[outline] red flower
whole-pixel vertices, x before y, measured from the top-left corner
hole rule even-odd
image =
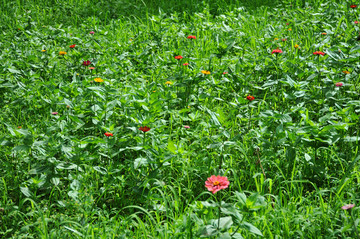
[[[223,76],[224,75],[228,74],[228,72],[223,72]]]
[[[357,5],[351,5],[350,8],[354,8],[353,9],[357,7]]]
[[[108,136],[113,136],[113,134],[109,132],[107,132],[106,131],[105,136],[110,137]]]
[[[185,63],[182,65],[187,66],[189,65],[189,63]]]
[[[289,25],[289,23],[286,23],[286,25]]]
[[[277,54],[282,53],[284,52],[280,49],[274,49],[271,54],[275,54],[273,53]]]
[[[228,187],[229,183],[227,177],[218,176],[212,175],[213,176],[209,177],[205,183],[205,187],[214,194],[218,191],[224,189]]]
[[[186,38],[191,39],[196,39],[196,36],[190,35]]]
[[[141,126],[139,129],[139,130],[144,132],[144,133],[149,131],[151,129],[149,127],[145,126]]]
[[[250,101],[251,101],[255,99],[255,97],[250,95],[249,95],[245,98]]]
[[[180,55],[179,56],[175,56],[175,59],[179,60],[184,58]]]
[[[71,48],[75,48],[76,45],[74,44],[69,46]]]
[[[358,24],[360,22],[358,21],[354,21],[355,24]]]
[[[87,66],[89,66],[91,63],[91,61],[87,60],[88,61],[84,61],[82,65]]]
[[[335,86],[340,87],[344,86],[343,85],[343,83],[339,82],[335,83]]]
[[[320,55],[324,56],[326,53],[319,51],[313,52],[314,55]]]

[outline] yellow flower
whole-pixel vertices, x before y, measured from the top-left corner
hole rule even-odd
[[[200,72],[206,75],[209,75],[210,73],[210,71],[203,70]]]
[[[291,27],[290,29],[289,27],[288,31],[292,31]]]
[[[350,74],[350,72],[346,70],[342,71],[344,74]]]
[[[61,51],[60,50],[59,55],[65,55],[68,54],[64,51]]]
[[[166,85],[169,85],[174,84],[170,81],[165,82]]]
[[[278,38],[274,38],[274,40],[280,40]]]
[[[294,48],[298,49],[296,48],[299,48],[299,46],[300,45],[296,44],[295,43]]]
[[[46,50],[41,50],[41,52],[46,52]]]
[[[98,83],[103,82],[104,82],[104,80],[100,78],[95,78],[94,81],[96,82],[100,82]]]

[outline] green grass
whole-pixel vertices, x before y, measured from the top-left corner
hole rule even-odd
[[[255,1],[250,4],[246,1],[107,1],[3,1],[1,6],[0,73],[0,237],[7,238],[320,238],[358,238],[353,224],[359,225],[359,128],[360,96],[358,25],[354,23],[360,9],[350,9],[351,1]],[[214,194],[205,189],[205,181],[212,175],[226,176],[230,182],[229,187]],[[340,209],[347,204],[356,204],[352,210]],[[145,125],[151,128],[146,134],[138,129]],[[325,56],[314,56],[315,51],[326,52]],[[84,67],[83,62],[90,60],[92,65]],[[283,53],[271,54],[278,47]],[[105,132],[111,132],[114,136],[106,137]],[[105,82],[96,82],[94,78],[101,78]],[[190,35],[197,36],[194,40],[186,38]],[[250,94],[255,100],[246,100]],[[181,54],[182,60],[173,59]],[[212,72],[205,76],[204,70]]]

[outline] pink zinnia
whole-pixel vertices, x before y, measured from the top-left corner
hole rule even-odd
[[[354,206],[355,208],[355,204],[347,204],[349,205],[345,205],[342,207],[340,207],[344,210],[348,210],[353,208]]]
[[[88,32],[91,34],[95,34],[95,32],[93,31]]]
[[[55,115],[59,114],[57,113],[59,112],[53,112],[50,114]]]
[[[354,21],[355,24],[358,24],[360,22],[358,21]]]
[[[87,60],[88,61],[84,61],[82,65],[87,66],[89,66],[91,63],[91,61]]]
[[[189,65],[189,63],[185,63],[182,65],[187,66]]]
[[[286,23],[286,25],[289,25],[289,23]]]
[[[218,176],[212,175],[211,177],[207,178],[207,180],[205,183],[205,187],[214,194],[218,191],[222,189],[228,188],[229,182],[227,178],[228,177]]]
[[[223,75],[228,74],[228,72],[223,72]]]
[[[288,41],[286,40],[288,39],[285,38],[281,39],[283,42]]]
[[[343,83],[339,82],[335,83],[335,86],[340,87],[344,86],[343,85]]]
[[[180,54],[179,56],[175,56],[175,59],[179,60],[183,58]]]
[[[196,39],[196,36],[190,35],[186,38],[191,39]]]
[[[277,54],[282,53],[284,52],[280,49],[274,49],[271,54],[275,54],[273,53]]]
[[[191,126],[185,125],[184,128],[189,129],[190,127]]]

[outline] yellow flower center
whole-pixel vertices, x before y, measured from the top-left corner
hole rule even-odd
[[[59,54],[59,55],[63,55],[68,54],[64,51],[60,51]]]
[[[294,48],[299,48],[299,46],[300,45],[296,44],[295,43]]]
[[[100,78],[95,78],[94,81],[97,82],[103,82],[104,80]]]
[[[213,184],[214,186],[218,186],[220,183],[221,182],[215,181]]]
[[[165,84],[170,85],[173,83],[171,81],[167,81],[166,83],[165,81]]]
[[[280,40],[278,38],[274,38],[274,40]]]
[[[47,50],[41,50],[41,52],[45,52]]]
[[[210,73],[210,71],[204,70],[203,70],[200,72],[206,75],[209,75]]]

